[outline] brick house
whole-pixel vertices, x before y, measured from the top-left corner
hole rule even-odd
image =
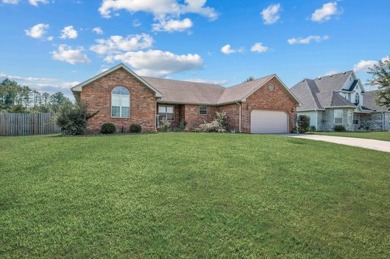
[[[90,112],[98,113],[88,121],[87,130],[92,133],[99,132],[102,124],[108,122],[114,123],[118,131],[127,132],[131,123],[141,124],[143,132],[154,132],[158,129],[161,120],[165,118],[170,121],[172,129],[176,127],[185,120],[188,130],[192,130],[206,121],[213,121],[216,112],[226,112],[228,117],[229,130],[238,132],[255,133],[286,133],[291,131],[294,126],[296,108],[299,102],[296,98],[276,75],[271,75],[234,86],[226,88],[219,85],[139,76],[122,63],[72,88],[73,93],[77,101],[83,103]]]

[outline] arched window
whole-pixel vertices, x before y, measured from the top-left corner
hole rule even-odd
[[[124,87],[120,86],[113,88],[111,95],[111,105],[112,117],[121,118],[129,118],[130,116],[130,94],[128,90]]]

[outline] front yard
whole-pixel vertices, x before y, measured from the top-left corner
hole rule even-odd
[[[348,137],[359,138],[374,139],[379,140],[390,141],[390,131],[384,131],[382,132],[316,132],[313,134],[322,135],[337,136]]]
[[[390,195],[389,154],[385,153],[322,142],[276,136],[233,134],[222,134],[162,133],[164,134],[73,137],[39,136],[35,137],[0,137],[0,257],[161,257],[166,258],[189,257],[312,257],[388,258],[390,254]]]

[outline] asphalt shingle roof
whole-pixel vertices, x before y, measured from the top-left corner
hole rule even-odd
[[[83,87],[88,84],[118,69],[123,69],[132,75],[156,93],[156,97],[160,98],[158,102],[163,103],[192,104],[219,105],[231,103],[243,100],[265,84],[270,80],[275,77],[279,80],[276,75],[271,75],[230,87],[226,88],[220,85],[204,83],[166,79],[139,76],[123,64],[118,64],[118,65],[95,76],[71,88],[73,93],[81,92]],[[297,103],[299,103],[298,99],[286,88],[286,90]]]
[[[221,86],[213,84],[200,83],[185,81],[173,80],[157,78],[147,77],[142,77],[145,81],[155,87],[163,95],[159,102],[177,103],[188,104],[216,104],[218,100],[222,94],[224,92],[225,88]]]
[[[377,91],[367,91],[364,95],[364,97],[363,102],[365,107],[372,110],[383,112],[383,111],[387,111],[387,107],[385,106],[379,106],[376,102],[376,97]]]
[[[314,79],[305,79],[294,86],[289,90],[301,101],[302,105],[298,107],[298,111],[311,110],[322,109],[331,107],[354,106],[354,104],[341,96],[336,92],[341,90],[347,80],[354,71],[349,71],[337,74]]]
[[[240,101],[248,96],[266,83],[276,75],[270,75],[234,86],[226,88],[218,85],[212,84],[184,81],[146,77],[142,77],[145,81],[161,92],[163,96],[159,101],[160,102],[174,103],[191,104],[202,104],[217,105],[237,102],[235,101]]]

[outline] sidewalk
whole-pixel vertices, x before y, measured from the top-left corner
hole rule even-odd
[[[312,140],[329,142],[333,143],[346,145],[376,150],[379,151],[386,152],[390,153],[390,142],[386,141],[375,140],[369,139],[356,138],[344,137],[333,136],[315,135],[299,135],[290,134],[289,137],[307,139]]]

